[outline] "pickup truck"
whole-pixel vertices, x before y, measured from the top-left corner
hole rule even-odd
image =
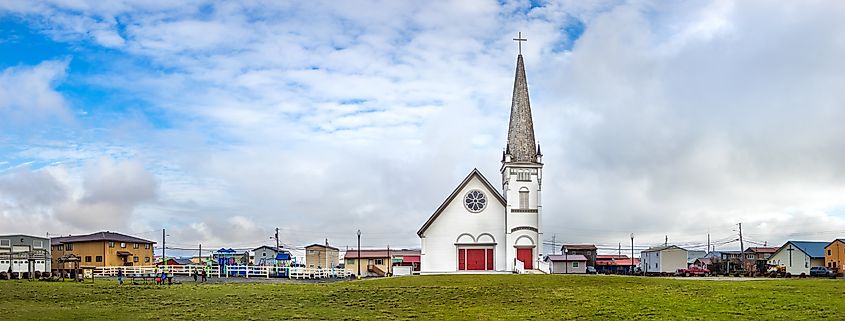
[[[685,277],[694,276],[709,276],[711,275],[711,271],[709,269],[697,267],[694,266],[686,269],[678,269],[675,274],[679,276],[687,276]]]

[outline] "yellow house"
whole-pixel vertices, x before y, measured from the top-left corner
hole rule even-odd
[[[825,246],[825,266],[839,273],[845,272],[845,251],[845,239],[837,239]]]
[[[306,253],[305,263],[308,268],[332,268],[339,265],[339,249],[331,246],[318,244],[313,244],[305,247]]]
[[[153,266],[153,246],[155,242],[114,232],[105,231],[86,235],[59,237],[51,238],[53,269],[74,268],[70,266],[62,266],[58,263],[59,259],[73,256],[79,258],[79,267],[132,266]]]

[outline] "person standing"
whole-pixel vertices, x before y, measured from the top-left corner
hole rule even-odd
[[[124,273],[122,268],[119,268],[117,274],[117,278],[120,286],[121,285],[123,284],[123,279]]]
[[[193,272],[192,275],[195,282],[197,282],[198,277],[198,273],[196,267],[194,270],[193,268]]]
[[[207,277],[206,270],[207,269],[203,269],[201,273],[202,273],[201,275],[201,279],[204,284],[207,280],[206,275]]]

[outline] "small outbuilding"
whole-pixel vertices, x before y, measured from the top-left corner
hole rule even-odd
[[[550,273],[555,274],[586,274],[588,258],[583,255],[547,255],[545,261],[550,263]]]

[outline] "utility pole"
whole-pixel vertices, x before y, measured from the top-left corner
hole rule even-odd
[[[329,243],[327,237],[325,240],[325,254],[326,252],[325,259],[326,260],[325,267],[327,269],[329,269],[329,254],[328,256],[329,250]]]
[[[361,270],[361,253],[360,242],[361,236],[361,232],[360,228],[357,232],[358,245],[357,250],[357,260],[358,278],[360,278]]]
[[[741,223],[738,223],[739,238],[740,244],[740,260],[742,264],[743,270],[745,267],[745,263],[744,246],[742,232]]]
[[[556,238],[556,234],[553,234],[552,247],[552,251],[550,252],[554,253],[557,252],[556,245],[556,241],[555,243]]]
[[[166,249],[166,234],[165,229],[162,229],[162,259],[164,270],[166,271],[167,266],[167,262],[165,253]]]
[[[388,275],[392,275],[390,274],[392,263],[392,258],[390,252],[390,247],[388,243],[387,247],[388,261],[388,272],[387,270]]]
[[[279,242],[279,227],[275,228],[275,235],[276,247],[276,251],[278,252],[280,247]]]
[[[634,235],[632,232],[630,236],[631,238],[631,275],[634,275]]]
[[[198,252],[199,256],[199,264],[202,264],[203,263],[202,258],[202,245],[200,242],[199,247],[199,254]]]
[[[711,248],[710,238],[710,234],[708,232],[707,237],[707,251],[705,252],[709,253],[711,251],[710,247]]]
[[[668,235],[666,235],[665,238],[664,246],[668,246]]]
[[[619,242],[618,245],[618,256],[621,257],[621,242]]]

